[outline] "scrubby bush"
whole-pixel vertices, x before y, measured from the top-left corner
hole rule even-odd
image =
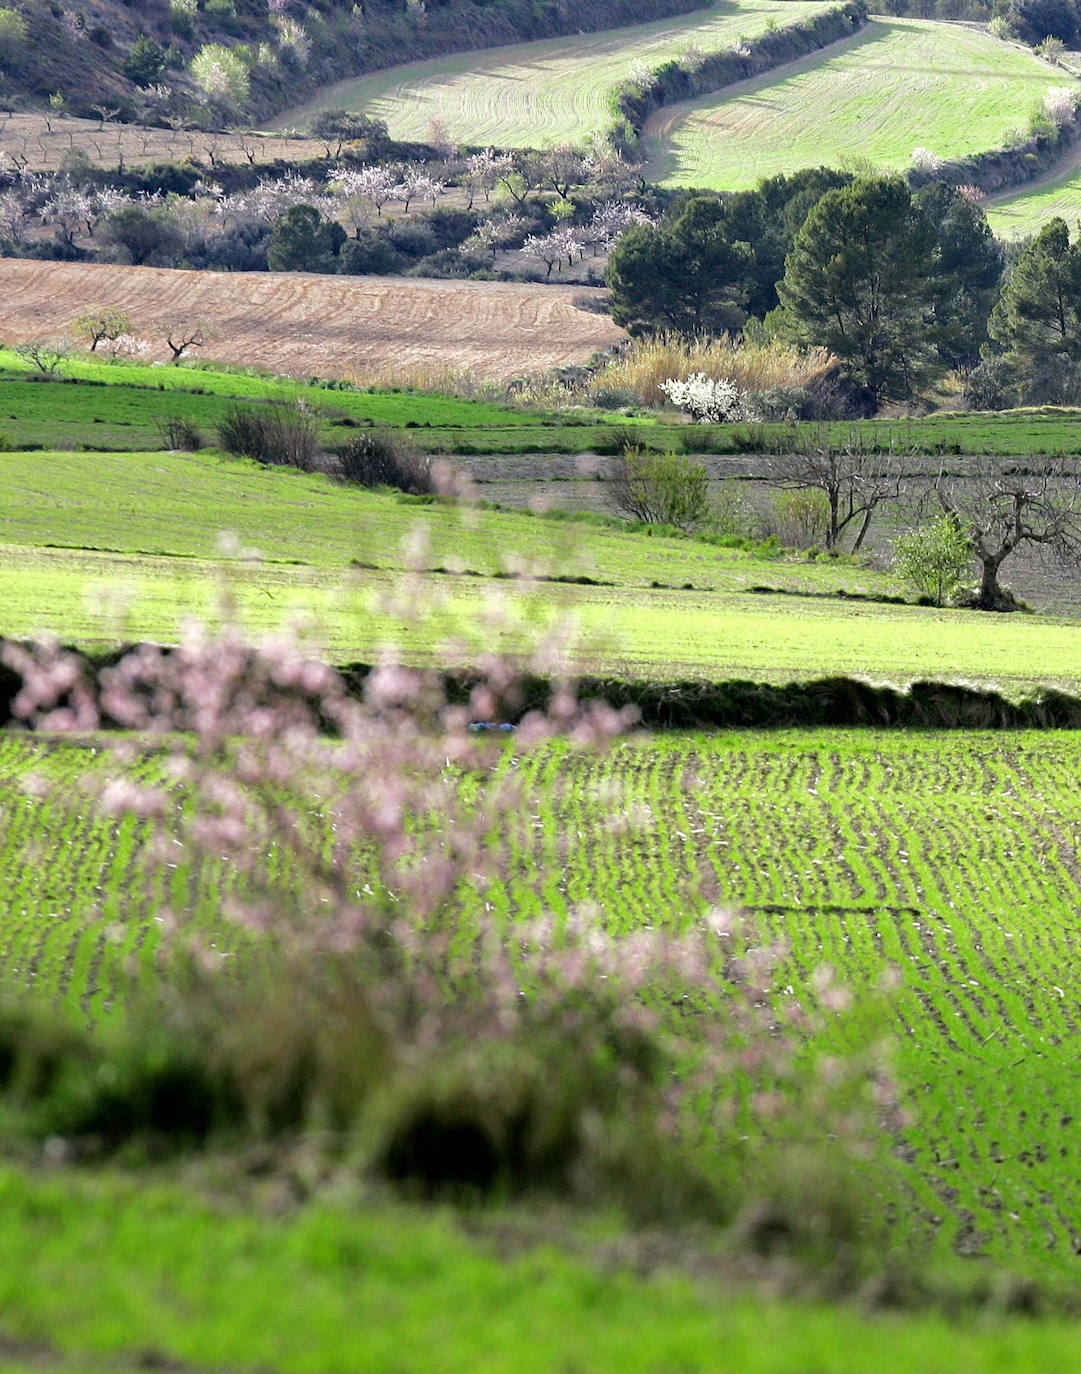
[[[319,447],[317,422],[311,411],[298,402],[293,404],[275,403],[249,407],[235,406],[228,412],[218,428],[221,444],[228,452],[270,465],[292,466],[304,471],[315,471]]]
[[[579,702],[565,681],[499,747],[469,724],[521,713],[523,673],[498,655],[455,701],[438,676],[388,661],[369,673],[356,697],[342,676],[279,637],[253,648],[235,631],[189,630],[174,651],[143,646],[88,677],[83,660],[54,646],[7,646],[2,658],[21,681],[16,707],[21,720],[55,731],[118,725],[116,769],[95,770],[89,781],[102,814],[139,819],[140,857],[174,894],[173,955],[191,949],[190,975],[162,980],[152,1013],[107,1042],[0,1021],[0,1094],[38,1140],[61,1134],[88,1146],[256,1135],[269,1145],[306,1131],[309,1150],[333,1151],[423,1195],[555,1190],[561,1198],[610,1200],[660,1219],[727,1217],[738,1200],[730,1182],[752,1112],[773,1142],[817,1134],[835,1160],[865,1142],[874,1118],[897,1124],[881,1066],[852,1052],[817,1069],[805,1043],[819,1016],[776,987],[776,957],[737,921],[710,910],[634,932],[614,933],[589,910],[505,927],[477,896],[503,879],[490,837],[521,811],[532,769],[513,765],[555,738],[561,748],[596,749],[629,722],[629,714]],[[228,967],[197,939],[206,919],[197,897],[187,909],[171,878],[175,863],[228,867],[228,914],[246,934]],[[166,757],[152,773],[130,770],[130,732],[153,733]],[[566,649],[562,627],[536,649],[535,669]],[[840,1006],[841,993],[826,975],[813,984],[821,1007]],[[85,809],[87,797],[56,794],[49,805]],[[758,1099],[747,1088],[760,1081],[771,1091]]]
[[[203,436],[198,426],[184,417],[170,416],[158,421],[158,430],[163,442],[168,449],[180,451],[199,451],[203,446]]]
[[[1016,386],[1015,370],[1004,357],[990,357],[971,370],[964,378],[962,396],[966,408],[977,411],[995,411],[1007,408],[1012,404]]]
[[[647,523],[689,529],[703,523],[709,515],[708,477],[705,468],[685,456],[670,451],[663,453],[639,446],[628,446],[610,464],[605,474],[605,492],[610,505],[618,514]]]
[[[894,568],[937,606],[941,606],[959,590],[974,563],[971,544],[954,518],[946,515],[910,533],[899,537],[894,546]]]
[[[431,494],[436,491],[436,482],[430,459],[416,450],[399,436],[387,431],[375,431],[363,435],[338,450],[338,473],[344,480],[366,487],[387,487],[411,494]]]
[[[751,406],[747,394],[726,378],[714,379],[699,371],[680,379],[668,379],[660,383],[660,390],[674,406],[701,423],[739,422],[751,418]]]
[[[819,547],[826,544],[830,521],[829,501],[825,493],[816,489],[777,490],[773,495],[771,512],[767,519],[767,532],[775,535],[783,545],[806,549]]]

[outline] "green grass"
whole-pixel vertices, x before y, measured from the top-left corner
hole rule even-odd
[[[1074,620],[1045,616],[999,616],[833,599],[836,592],[897,593],[898,585],[881,574],[839,563],[768,561],[691,539],[648,537],[603,524],[405,502],[390,495],[353,490],[323,478],[207,454],[0,454],[0,571],[5,579],[0,634],[23,635],[47,631],[91,644],[133,637],[174,641],[187,617],[214,615],[227,581],[252,632],[270,630],[299,613],[322,622],[326,651],[339,661],[370,656],[387,638],[402,639],[413,657],[439,659],[447,642],[463,635],[475,646],[477,614],[496,597],[522,592],[527,618],[544,623],[569,614],[580,632],[583,663],[598,671],[658,677],[740,677],[777,681],[847,672],[897,684],[917,678],[963,679],[1001,686],[1013,694],[1038,683],[1081,685],[1081,643]],[[410,563],[402,550],[420,529],[427,543],[421,558],[433,607],[424,621],[404,628],[376,604]],[[495,572],[523,566],[547,575],[592,577],[597,586],[488,581]],[[223,530],[261,559],[218,557]],[[765,583],[796,595],[768,599],[749,590]]]
[[[925,147],[939,157],[953,159],[1002,145],[1011,131],[1024,126],[1048,89],[1070,83],[1068,76],[1025,51],[965,27],[921,20],[877,19],[835,49],[802,59],[781,73],[767,73],[732,90],[664,109],[649,122],[647,146],[651,179],[667,184],[734,190],[753,187],[761,178],[817,165],[843,166],[847,160],[867,160],[879,167],[899,169],[909,165],[915,147]]]
[[[995,234],[1003,239],[1017,239],[1036,234],[1044,224],[1054,217],[1062,217],[1072,228],[1081,216],[1081,172],[1073,164],[1068,170],[1055,177],[1040,180],[1038,185],[997,196],[985,205],[988,221]]]
[[[651,70],[695,47],[706,53],[732,49],[740,38],[757,38],[771,23],[789,25],[823,11],[828,5],[807,0],[721,0],[702,11],[657,22],[571,37],[476,51],[412,63],[325,88],[313,102],[286,112],[274,121],[275,129],[306,128],[317,111],[328,108],[359,110],[386,120],[392,137],[409,140],[425,140],[430,119],[441,118],[454,140],[477,145],[528,147],[587,142],[611,123],[610,96],[639,62]]]
[[[1079,734],[961,734],[821,730],[642,736],[597,755],[551,745],[516,764],[524,801],[490,842],[503,881],[485,889],[486,908],[505,928],[588,904],[615,937],[649,927],[683,928],[706,901],[746,911],[752,941],[788,950],[773,982],[807,1000],[811,973],[825,962],[860,997],[873,992],[888,973],[898,981],[890,1000],[895,1069],[910,1118],[893,1164],[905,1204],[893,1224],[891,1248],[945,1265],[960,1252],[1060,1288],[1074,1281],[1076,1219],[1081,1202],[1081,1145],[1076,1126],[1076,1015],[1081,978],[1075,947],[1081,879],[1076,860],[1081,818],[1076,782],[1081,752]],[[174,870],[168,894],[140,868],[141,822],[102,817],[80,796],[79,784],[102,757],[98,741],[0,738],[0,798],[7,821],[0,847],[0,988],[31,990],[38,1004],[60,1003],[95,1021],[121,1014],[133,978],[150,986],[159,976],[156,914],[166,896],[208,940],[236,949],[238,937],[220,917],[222,884],[238,889],[216,865]],[[844,1018],[815,1033],[823,1050],[844,1055],[855,1032]],[[611,824],[624,811],[636,817],[627,831]],[[134,768],[156,777],[150,754]],[[22,790],[32,774],[41,799]]]
[[[141,1185],[119,1176],[33,1175],[0,1171],[0,1338],[37,1354],[0,1361],[0,1370],[92,1374],[153,1367],[293,1374],[546,1374],[601,1370],[615,1374],[711,1374],[721,1368],[757,1374],[865,1374],[869,1349],[883,1374],[1035,1374],[1081,1361],[1081,1334],[1068,1323],[994,1319],[950,1321],[934,1314],[869,1316],[855,1308],[748,1296],[676,1276],[637,1278],[619,1264],[602,1268],[549,1246],[508,1257],[467,1236],[447,1217],[384,1205],[362,1207],[318,1202],[277,1216],[204,1201],[173,1182]]]
[[[560,412],[429,393],[341,391],[258,374],[199,367],[165,368],[73,358],[63,364],[65,380],[36,380],[13,354],[0,350],[0,438],[11,447],[40,447],[47,450],[146,451],[163,447],[160,423],[171,416],[191,421],[212,444],[221,419],[237,401],[304,400],[321,417],[323,441],[334,446],[356,437],[357,428],[372,425],[404,430],[424,452],[490,454],[613,452],[629,437],[652,446],[719,453],[752,450],[785,441],[793,427],[785,424],[693,426],[662,416],[612,417],[588,408]],[[1081,411],[1045,410],[986,414],[941,413],[914,420],[874,420],[813,426],[840,442],[856,433],[863,440],[903,447],[922,454],[998,454],[1019,456],[1081,452]]]

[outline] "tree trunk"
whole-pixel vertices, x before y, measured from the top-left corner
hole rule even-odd
[[[874,512],[874,506],[872,505],[866,509],[860,529],[852,548],[852,552],[858,552],[862,547],[867,534],[869,530]]]
[[[982,560],[981,587],[975,604],[977,609],[986,610],[994,610],[999,603],[1001,592],[998,580],[998,574],[1003,556],[984,556]]]

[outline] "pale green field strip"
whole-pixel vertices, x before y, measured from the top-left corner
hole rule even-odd
[[[274,123],[274,128],[307,128],[317,110],[332,108],[354,109],[385,120],[394,139],[425,140],[431,119],[441,119],[454,141],[482,145],[528,147],[586,142],[611,124],[610,95],[640,63],[649,71],[695,47],[706,53],[732,49],[740,38],[754,39],[772,24],[788,27],[830,7],[810,0],[722,0],[708,10],[653,23],[558,39],[469,52],[408,64],[326,88],[315,101],[281,115]]]
[[[585,522],[545,520],[514,512],[471,511],[448,504],[416,505],[282,467],[269,468],[205,451],[198,453],[0,453],[0,544],[213,558],[219,551],[221,533],[229,532],[267,561],[296,561],[342,572],[355,560],[390,568],[405,567],[404,544],[422,524],[428,535],[425,566],[452,566],[488,573],[501,571],[526,559],[546,573],[587,575],[621,585],[678,584],[737,589],[768,580],[795,590],[898,590],[891,580],[860,569],[812,564],[765,564],[742,553],[686,539],[651,538]]]
[[[752,941],[784,944],[788,952],[774,980],[778,996],[806,995],[811,972],[826,962],[857,996],[874,991],[889,971],[899,980],[881,1024],[896,1039],[895,1064],[913,1122],[904,1129],[905,1163],[895,1166],[914,1213],[895,1231],[896,1244],[929,1243],[933,1252],[978,1254],[1021,1272],[1059,1280],[1075,1274],[1074,1241],[1081,1199],[1081,1129],[1076,1120],[1081,984],[1076,922],[1081,900],[1080,734],[905,734],[833,730],[641,737],[617,743],[607,754],[576,753],[555,744],[518,762],[523,800],[490,841],[504,879],[484,891],[490,911],[509,928],[547,912],[557,918],[587,902],[615,935],[649,926],[683,927],[708,902],[747,910]],[[153,981],[161,894],[140,869],[141,822],[105,819],[77,790],[101,743],[0,737],[0,800],[6,820],[0,844],[0,987],[32,990],[40,1004],[62,1003],[93,1019],[120,1014],[132,978]],[[204,939],[235,950],[241,939],[220,915],[223,895],[236,889],[216,865],[173,871],[168,896],[175,911],[188,911]],[[843,1021],[823,1032],[822,1049],[844,1052],[849,1033]],[[29,773],[49,785],[41,801],[21,791]],[[154,757],[133,766],[154,776]]]
[[[555,1246],[504,1255],[482,1235],[470,1237],[447,1216],[402,1206],[316,1202],[282,1212],[210,1202],[180,1183],[74,1171],[39,1175],[7,1168],[0,1175],[0,1351],[2,1374],[116,1374],[158,1368],[196,1374],[504,1374],[571,1374],[586,1370],[617,1374],[844,1374],[1016,1374],[1073,1370],[1081,1361],[1081,1336],[1075,1322],[989,1319],[949,1320],[938,1314],[868,1314],[853,1306],[756,1298],[720,1284],[673,1275],[635,1277],[627,1264],[592,1264],[587,1255],[568,1255]],[[20,1342],[44,1353],[16,1358]]]
[[[921,20],[877,19],[844,43],[722,92],[661,110],[647,122],[647,149],[650,179],[666,184],[733,190],[753,187],[762,178],[806,167],[868,160],[879,168],[898,169],[909,166],[914,148],[923,147],[948,160],[1001,146],[1010,132],[1024,125],[1049,88],[1072,84],[1067,74],[1017,47],[963,26]]]
[[[1081,216],[1081,171],[1075,162],[1069,169],[1052,178],[1041,178],[1038,184],[988,201],[985,206],[988,221],[994,233],[1001,238],[1014,239],[1036,234],[1045,223],[1056,217],[1062,217],[1073,230]]]
[[[514,583],[431,574],[424,576],[424,618],[404,624],[385,609],[401,578],[393,573],[359,570],[352,575],[321,569],[5,547],[0,549],[0,635],[28,636],[45,632],[90,646],[139,639],[174,643],[188,620],[215,621],[227,590],[247,631],[260,636],[298,622],[309,627],[315,648],[337,662],[370,659],[383,645],[396,644],[411,662],[441,663],[469,659],[493,643],[518,651],[541,629],[557,626],[570,663],[582,671],[665,680],[739,678],[778,682],[842,674],[898,685],[924,678],[992,686],[1014,696],[1041,685],[1081,689],[1081,629],[1075,621],[1038,616],[997,617],[979,613],[790,597],[769,599],[746,593]],[[508,603],[525,628],[494,630],[484,620],[496,605]],[[776,564],[758,564],[771,579]]]
[[[765,561],[688,539],[649,538],[603,526],[441,505],[414,505],[281,468],[203,454],[0,454],[0,634],[28,635],[46,631],[85,643],[149,637],[172,643],[189,617],[214,618],[225,582],[253,633],[276,629],[298,613],[321,624],[325,650],[339,661],[368,657],[389,637],[403,642],[412,658],[438,658],[450,638],[477,644],[477,611],[521,590],[515,583],[432,573],[426,580],[432,605],[426,621],[403,629],[375,604],[398,582],[409,544],[421,539],[420,566],[491,574],[517,565],[555,576],[588,576],[608,585],[585,587],[540,581],[521,596],[532,622],[569,614],[580,625],[583,667],[657,676],[742,677],[779,681],[844,672],[897,683],[923,677],[996,683],[1011,691],[1042,682],[1071,687],[1081,684],[1081,628],[1075,621],[1039,616],[1005,617],[828,599],[766,598],[748,593],[761,583],[799,593],[896,592],[891,580],[868,570],[830,564]],[[262,556],[260,561],[216,558],[222,530]]]

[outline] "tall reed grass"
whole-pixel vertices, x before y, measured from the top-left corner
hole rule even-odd
[[[620,355],[594,375],[587,387],[587,397],[591,399],[604,392],[621,391],[634,394],[641,404],[653,406],[667,402],[660,385],[668,379],[683,378],[692,373],[702,373],[714,380],[727,380],[740,389],[752,394],[778,387],[807,387],[824,377],[834,360],[826,349],[815,348],[802,352],[775,340],[756,342],[730,335],[692,341],[676,335],[661,335],[635,341]]]

